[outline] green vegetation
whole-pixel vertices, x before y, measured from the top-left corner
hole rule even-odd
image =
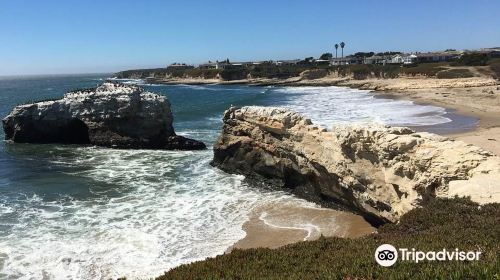
[[[273,78],[284,79],[292,77],[296,77],[300,75],[303,71],[307,70],[318,69],[318,67],[314,67],[303,64],[299,65],[287,65],[279,66],[272,64],[268,64],[266,65],[259,65],[255,66],[250,69],[250,75],[254,78]]]
[[[452,63],[452,65],[473,66],[485,66],[490,58],[485,54],[475,53],[471,53],[469,54],[465,54],[461,56],[458,60]]]
[[[324,53],[318,58],[321,60],[328,60],[332,59],[333,56],[332,53]]]
[[[164,77],[167,72],[167,68],[157,68],[153,69],[146,69],[128,70],[119,72],[116,74],[117,78],[132,79],[144,79],[150,77]]]
[[[359,57],[361,58],[370,57],[376,54],[373,52],[357,52],[352,55],[346,56],[349,57]]]
[[[379,228],[378,233],[357,239],[323,238],[316,241],[301,242],[273,250],[266,249],[235,250],[230,253],[203,261],[177,267],[161,276],[157,280],[175,279],[342,279],[500,279],[500,204],[479,205],[467,199],[456,198],[454,199],[437,199],[424,208],[414,209],[403,216],[398,224],[387,224]],[[413,248],[423,251],[438,251],[444,249],[453,250],[457,248],[463,251],[482,251],[480,261],[426,261],[417,263],[399,261],[390,268],[380,267],[374,260],[375,248],[384,243],[392,244],[397,248]]]
[[[166,68],[146,69],[131,70],[123,71],[116,74],[117,78],[134,79],[139,79],[154,78],[161,79],[167,77],[167,75],[171,77],[178,78],[198,77],[208,79],[212,79],[216,78],[220,70],[212,69],[188,68],[181,68],[170,67]]]
[[[183,76],[186,77],[201,77],[205,79],[215,79],[220,72],[220,70],[216,69],[207,69],[193,68],[195,69],[190,69],[183,71]]]
[[[385,65],[363,64],[354,64],[356,65],[337,66],[332,68],[337,71],[340,76],[347,76],[352,75],[355,79],[362,80],[370,77],[379,78],[394,78],[398,77],[401,67],[397,65]]]
[[[460,78],[464,78],[473,77],[474,75],[467,69],[451,69],[449,70],[441,71],[437,73],[436,77],[439,79],[447,79]]]
[[[401,52],[397,51],[388,51],[386,52],[382,52],[375,54],[378,56],[390,56],[398,54],[402,54]]]
[[[227,68],[221,71],[220,73],[220,77],[224,80],[239,80],[246,79],[249,72],[247,68],[239,67],[235,67],[237,68]]]
[[[413,66],[403,68],[401,72],[403,74],[409,75],[413,76],[420,75],[431,77],[435,76],[438,72],[447,69],[443,66],[449,66],[449,64],[445,62],[437,62],[435,63],[424,63]]]

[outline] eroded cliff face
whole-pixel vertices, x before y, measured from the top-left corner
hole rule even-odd
[[[3,121],[6,140],[24,143],[50,143],[91,144],[101,146],[120,148],[188,149],[202,149],[206,147],[203,143],[176,135],[172,125],[173,119],[168,100],[162,96],[148,92],[137,86],[114,83],[105,83],[96,88],[70,92],[59,100],[41,102],[17,106]]]
[[[297,113],[278,108],[260,107],[229,108],[225,113],[222,134],[214,147],[214,158],[212,164],[228,172],[243,174],[252,179],[263,180],[290,190],[300,196],[318,202],[340,204],[363,214],[374,222],[397,221],[401,215],[416,207],[425,205],[428,201],[436,197],[470,196],[472,200],[481,203],[500,202],[500,158],[477,147],[429,133],[417,133],[407,128],[380,126],[357,126],[335,127],[330,131],[317,127]]]

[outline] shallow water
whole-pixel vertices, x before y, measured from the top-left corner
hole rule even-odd
[[[209,150],[190,152],[138,150],[118,150],[92,147],[55,145],[40,145],[0,143],[0,278],[15,279],[56,279],[67,278],[94,279],[125,276],[132,279],[156,276],[174,266],[222,253],[231,245],[245,235],[242,226],[252,210],[267,203],[316,206],[283,192],[257,189],[242,183],[243,177],[227,174],[209,165],[212,154],[211,147],[220,132],[222,112],[230,106],[257,105],[284,106],[303,113],[316,123],[328,127],[356,122],[373,122],[400,125],[457,127],[444,109],[438,107],[415,105],[411,102],[375,98],[366,91],[332,87],[305,87],[297,88],[234,86],[162,86],[144,85],[147,89],[167,96],[172,104],[176,131],[180,134],[204,141],[210,146]],[[88,75],[20,78],[0,78],[0,116],[5,116],[15,105],[32,100],[60,97],[68,90],[93,86],[102,82],[105,76]]]

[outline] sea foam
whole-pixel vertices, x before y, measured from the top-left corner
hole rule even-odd
[[[377,123],[395,126],[422,126],[433,125],[451,122],[451,120],[445,116],[447,112],[444,108],[433,106],[416,104],[412,101],[400,100],[395,100],[384,98],[377,98],[367,90],[352,89],[332,86],[333,87],[289,87],[272,89],[275,92],[283,93],[283,99],[281,102],[284,106],[300,113],[312,119],[314,123],[330,128],[334,125],[343,125],[353,123]]]
[[[75,278],[80,279],[105,279],[125,276],[129,279],[145,278],[156,276],[173,267],[222,253],[235,242],[245,236],[242,225],[253,208],[264,203],[285,202],[308,205],[312,205],[282,192],[267,191],[251,188],[242,183],[243,176],[230,175],[209,166],[212,151],[186,152],[136,150],[119,150],[89,147],[76,149],[77,157],[62,157],[49,164],[79,167],[66,175],[91,178],[97,183],[89,189],[95,195],[92,199],[65,197],[49,201],[37,196],[25,198],[22,203],[9,202],[9,209],[2,209],[8,204],[0,204],[3,213],[16,212],[20,214],[18,222],[0,242],[0,257],[3,261],[3,273],[10,277],[22,279],[40,279],[45,276],[51,279]]]

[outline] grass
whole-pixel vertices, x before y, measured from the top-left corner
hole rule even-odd
[[[303,71],[308,70],[318,69],[318,66],[296,65],[287,65],[279,66],[271,64],[267,64],[261,65],[254,66],[250,68],[250,75],[254,78],[273,78],[284,79],[292,77],[298,77]]]
[[[450,70],[446,70],[438,72],[436,76],[439,79],[445,79],[464,78],[473,77],[474,75],[467,69],[448,69]]]
[[[357,65],[339,66],[346,69],[339,69],[339,75],[347,75],[352,74],[354,79],[361,80],[365,79],[369,77],[382,78],[395,78],[399,76],[399,72],[401,71],[401,67],[398,65],[382,65],[364,64],[360,64],[362,65]]]
[[[452,65],[473,66],[485,66],[490,59],[486,54],[473,53],[469,53],[471,54],[465,54],[461,56],[458,60],[452,63]]]
[[[456,198],[454,199],[436,199],[424,208],[414,209],[403,216],[398,224],[387,224],[379,228],[378,233],[356,239],[324,238],[314,241],[302,242],[286,246],[279,249],[263,249],[235,250],[230,253],[198,262],[177,267],[157,278],[158,280],[175,279],[408,279],[500,279],[500,204],[492,204],[481,206],[466,199]],[[379,266],[374,260],[375,249],[386,242],[400,248],[415,248],[422,251],[441,250],[445,248],[451,250],[458,248],[464,251],[479,250],[483,253],[480,261],[464,261],[422,262],[416,263],[398,261],[394,266],[387,268]]]
[[[449,66],[449,64],[445,62],[439,62],[435,63],[424,63],[416,65],[417,66],[406,67],[401,70],[401,73],[404,74],[413,76],[420,75],[430,77],[434,77],[439,72],[446,69],[445,66]]]

